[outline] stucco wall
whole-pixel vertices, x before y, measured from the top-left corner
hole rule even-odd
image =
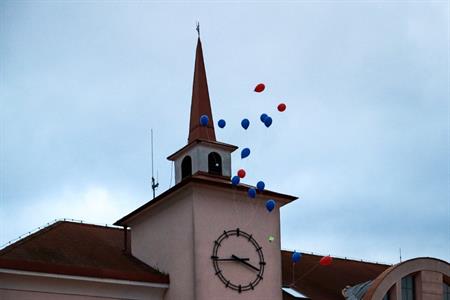
[[[265,207],[266,198],[259,195],[254,199],[248,198],[246,193],[228,189],[218,188],[211,186],[197,185],[194,191],[194,225],[195,247],[195,285],[197,300],[207,300],[211,299],[224,300],[232,299],[259,300],[282,300],[281,283],[281,260],[280,237],[280,217],[278,205],[270,214]],[[214,241],[226,230],[236,229],[237,227],[253,236],[262,248],[266,264],[262,281],[252,290],[239,293],[226,287],[215,274],[211,258]],[[248,271],[245,267],[235,262],[230,262],[229,271],[234,272],[238,275]],[[275,239],[271,244],[268,239],[269,235],[273,235]],[[236,253],[240,253],[244,249],[235,249]]]
[[[164,289],[140,286],[135,286],[120,284],[103,283],[59,278],[49,278],[37,276],[24,275],[0,273],[0,300],[86,300],[103,299],[110,300],[114,299],[133,300],[159,300],[163,299]]]
[[[156,205],[148,212],[144,212],[135,219],[129,224],[131,228],[131,246],[132,254],[141,260],[163,272],[168,273],[170,277],[170,287],[165,295],[164,299],[169,300],[196,300],[194,292],[194,252],[193,229],[192,204],[192,191],[189,186],[181,189],[181,190],[165,199]]]
[[[175,194],[157,204],[148,211],[141,214],[130,222],[133,255],[152,266],[170,275],[170,286],[164,297],[165,300],[212,300],[244,299],[249,300],[282,300],[281,283],[280,215],[278,205],[270,214],[265,207],[266,198],[259,195],[254,199],[249,199],[246,192],[197,183],[192,183],[182,188]],[[262,247],[266,264],[263,279],[253,290],[239,293],[226,287],[215,275],[211,258],[213,243],[224,230],[236,229],[237,227],[253,236]],[[249,272],[243,266],[232,261],[232,272],[239,277],[241,273]],[[269,235],[273,235],[275,239],[271,244],[268,239]],[[240,255],[240,249],[236,248],[236,253]]]

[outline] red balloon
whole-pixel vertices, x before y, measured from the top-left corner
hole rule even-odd
[[[260,83],[255,87],[254,91],[258,93],[262,92],[263,90],[264,92],[265,86],[263,83]]]
[[[238,170],[237,174],[240,178],[244,178],[246,175],[246,173],[244,169],[239,169],[241,170]]]
[[[282,103],[280,103],[277,108],[278,110],[278,111],[282,112],[286,110],[286,104]]]
[[[320,265],[325,266],[331,265],[332,261],[332,257],[330,256],[325,256],[321,258],[319,262]]]

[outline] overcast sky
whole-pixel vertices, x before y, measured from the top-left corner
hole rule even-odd
[[[236,152],[233,156],[233,171],[244,166],[248,172],[245,182],[251,184],[264,180],[268,189],[301,197],[282,209],[282,248],[390,263],[398,262],[400,247],[404,259],[427,255],[450,261],[449,116],[449,4],[445,1],[350,1],[238,3],[172,2],[70,1],[15,2],[1,1],[0,64],[1,167],[0,245],[56,218],[74,218],[89,222],[110,224],[151,199],[150,178],[150,127],[155,131],[155,168],[159,171],[160,193],[170,187],[171,165],[165,158],[186,144],[196,41],[195,22],[199,19],[214,119],[227,119],[228,127],[216,130],[218,140],[252,149],[252,156],[242,163]],[[258,118],[263,111],[275,120],[269,130],[262,126]],[[260,95],[251,91],[258,82],[264,82],[268,88]],[[249,131],[242,130],[238,125],[245,116],[252,122]],[[286,113],[276,112],[278,102],[287,103]]]

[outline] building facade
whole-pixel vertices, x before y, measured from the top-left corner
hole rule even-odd
[[[115,228],[63,221],[56,222],[0,250],[0,300],[46,299],[55,300],[101,299],[228,300],[235,299],[254,300],[311,299],[317,300],[344,299],[417,299],[447,299],[445,288],[450,275],[448,263],[430,258],[417,259],[394,266],[378,265],[339,259],[326,268],[318,265],[319,256],[304,254],[302,260],[296,264],[291,263],[291,252],[281,251],[280,230],[280,209],[298,197],[267,190],[258,193],[254,200],[246,196],[250,186],[243,184],[233,185],[230,179],[232,173],[231,154],[237,147],[216,140],[201,42],[198,38],[196,54],[188,141],[187,145],[168,157],[175,165],[175,186],[115,222]],[[269,199],[275,200],[277,206],[269,213],[263,204]],[[207,116],[208,124],[199,124],[202,116]],[[413,285],[413,298],[405,298],[411,291]]]

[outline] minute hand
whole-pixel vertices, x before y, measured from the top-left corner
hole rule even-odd
[[[259,272],[261,270],[257,268],[251,264],[247,262],[243,259],[240,258],[233,254],[232,253],[232,258],[233,258],[238,261],[257,271]]]

